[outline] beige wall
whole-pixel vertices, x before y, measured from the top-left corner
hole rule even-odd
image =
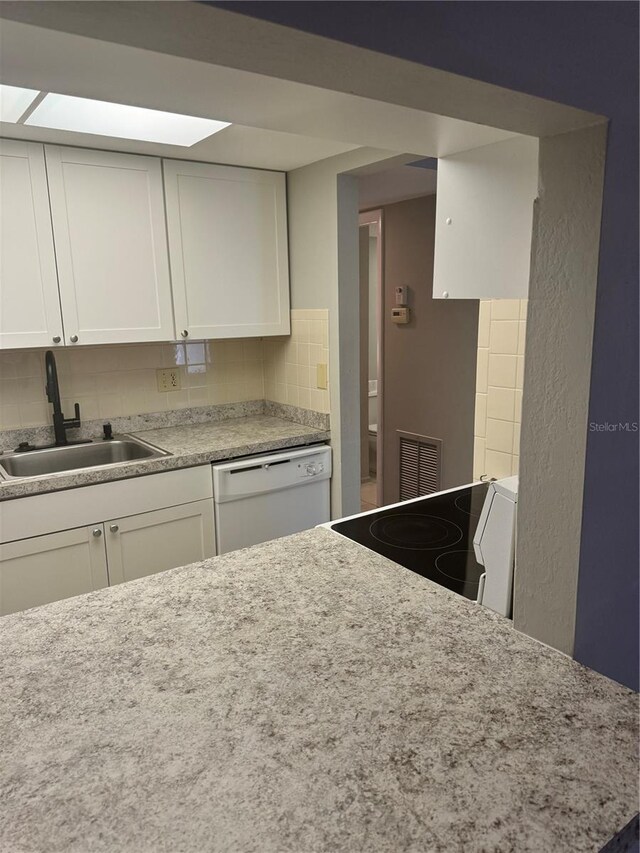
[[[473,471],[475,479],[485,474],[491,477],[500,478],[518,473],[519,457],[527,304],[527,300],[481,300],[479,315],[476,402],[474,434],[475,438]]]
[[[291,313],[291,337],[264,339],[264,350],[265,399],[326,413],[330,412],[330,390],[317,388],[317,366],[324,363],[327,367],[327,378],[329,373],[329,344],[328,309],[293,309]]]
[[[384,270],[384,370],[383,374],[384,436],[384,503],[399,500],[397,429],[443,439],[442,489],[471,482],[473,462],[473,433],[478,317],[478,302],[471,300],[433,300],[432,295],[433,260],[435,224],[435,195],[391,204],[383,208]],[[394,300],[394,287],[401,284],[410,287],[411,322],[406,325],[394,325],[390,318]]]

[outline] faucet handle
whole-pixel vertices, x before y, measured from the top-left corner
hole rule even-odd
[[[76,402],[74,405],[74,418],[64,419],[64,427],[73,429],[81,426],[80,411],[79,403]]]

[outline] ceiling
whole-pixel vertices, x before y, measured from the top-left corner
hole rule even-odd
[[[365,145],[392,152],[409,152],[417,157],[441,156],[514,136],[510,132],[361,97],[227,67],[4,19],[0,28],[0,82],[13,85],[229,121],[232,126],[188,148],[0,123],[0,134],[9,137],[273,169],[288,171]]]
[[[358,179],[359,191],[359,210],[366,210],[408,199],[436,193],[437,170],[429,168],[421,168],[410,165],[402,165],[362,177]]]

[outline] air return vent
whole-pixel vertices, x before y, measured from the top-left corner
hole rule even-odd
[[[440,439],[406,432],[398,431],[399,445],[399,461],[400,497],[401,501],[430,494],[440,489],[441,458],[442,443]]]

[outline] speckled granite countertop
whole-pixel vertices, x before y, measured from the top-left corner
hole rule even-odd
[[[214,461],[265,452],[327,440],[329,436],[326,431],[268,415],[255,415],[210,422],[152,429],[131,434],[170,452],[172,456],[121,463],[107,467],[44,475],[40,477],[5,480],[0,478],[0,500],[54,491],[202,464]]]
[[[249,853],[336,851],[478,853],[482,851],[553,853],[598,851],[637,811],[637,697],[632,692],[513,630],[511,623],[326,530],[318,529],[201,563],[7,617],[0,621],[1,850],[5,853],[116,851],[123,853]]]

